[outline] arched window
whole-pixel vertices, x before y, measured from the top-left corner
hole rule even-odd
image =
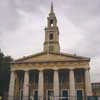
[[[50,23],[51,28],[53,25],[53,20],[51,18]]]
[[[52,32],[49,36],[49,39],[52,40],[53,40],[53,36]]]

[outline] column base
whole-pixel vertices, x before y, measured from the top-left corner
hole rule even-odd
[[[70,96],[70,99],[68,100],[76,100],[76,96]]]
[[[23,100],[29,100],[29,96],[23,96]]]
[[[43,96],[38,96],[38,100],[43,100]]]
[[[59,96],[54,96],[54,100],[59,100]],[[52,100],[53,100],[53,99],[52,98]]]
[[[14,100],[14,96],[10,96],[9,95],[8,100]]]

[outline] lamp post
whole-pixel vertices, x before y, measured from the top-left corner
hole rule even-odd
[[[2,96],[0,96],[0,100],[2,100]]]

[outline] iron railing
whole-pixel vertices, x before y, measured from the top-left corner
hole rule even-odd
[[[55,96],[51,96],[45,97],[41,96],[37,97],[33,96],[25,96],[27,97],[23,96],[25,97],[14,96],[14,97],[11,96],[7,99],[10,100],[41,100],[42,97],[43,99],[44,100],[100,100],[100,96],[91,96],[79,97],[73,96],[63,97],[59,96],[61,97]],[[3,99],[2,98],[2,100],[3,100]]]

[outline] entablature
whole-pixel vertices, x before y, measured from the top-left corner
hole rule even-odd
[[[69,69],[67,70],[74,69],[83,69],[90,68],[89,63],[87,62],[47,62],[43,63],[22,63],[12,64],[11,69],[12,70],[40,70],[51,69],[53,70],[58,69],[56,70],[63,69]]]

